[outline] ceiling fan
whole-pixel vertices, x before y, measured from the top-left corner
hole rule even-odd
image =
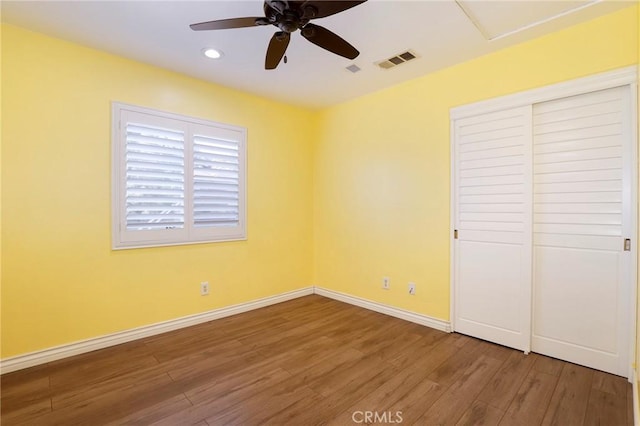
[[[264,0],[264,11],[265,17],[249,17],[225,19],[192,24],[190,28],[195,31],[228,29],[269,25],[273,25],[280,29],[272,37],[269,43],[265,60],[265,69],[275,69],[283,58],[289,43],[291,33],[300,30],[302,36],[312,43],[331,52],[349,59],[354,59],[359,55],[359,51],[346,41],[336,34],[321,26],[310,23],[312,19],[323,18],[346,10],[365,2],[367,0],[355,1],[315,0],[302,1],[272,0]]]

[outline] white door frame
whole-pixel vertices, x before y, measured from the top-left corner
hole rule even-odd
[[[455,120],[462,118],[543,102],[621,86],[630,86],[631,100],[631,174],[631,213],[630,234],[622,238],[631,238],[631,248],[628,273],[624,282],[628,297],[628,305],[622,308],[627,312],[629,341],[628,366],[628,380],[632,381],[635,358],[636,338],[637,280],[638,254],[638,164],[638,66],[632,66],[535,89],[452,108],[450,113],[450,242],[450,322],[452,331],[456,331],[456,294],[457,282],[455,261],[458,243],[454,236],[454,230],[458,215],[456,203],[457,195],[456,191],[457,185]],[[530,341],[524,353],[529,353]]]

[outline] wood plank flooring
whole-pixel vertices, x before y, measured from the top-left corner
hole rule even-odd
[[[425,425],[591,425],[624,426],[633,424],[631,385],[625,379],[536,354],[530,355],[462,335],[445,333],[318,296],[309,296],[261,309],[1,376],[1,425],[201,425],[350,425],[377,422]]]

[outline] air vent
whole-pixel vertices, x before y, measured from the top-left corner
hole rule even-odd
[[[418,57],[413,51],[409,50],[392,57],[382,61],[376,62],[376,65],[383,69],[389,69],[414,59]]]
[[[416,57],[412,52],[411,54],[410,50],[399,55],[397,55],[405,61],[408,61],[416,58]]]
[[[353,64],[345,68],[352,73],[356,73],[360,71],[362,69],[355,64]]]

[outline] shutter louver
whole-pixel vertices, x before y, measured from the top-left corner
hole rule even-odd
[[[185,140],[184,132],[159,128],[141,124],[126,123],[126,230],[151,230],[184,228],[185,216],[184,206],[185,192],[185,160],[184,156]]]
[[[213,227],[232,227],[239,226],[240,218],[239,211],[239,186],[240,180],[239,157],[239,142],[224,140],[202,135],[193,135],[193,152],[194,202],[193,223],[194,227],[200,228]]]

